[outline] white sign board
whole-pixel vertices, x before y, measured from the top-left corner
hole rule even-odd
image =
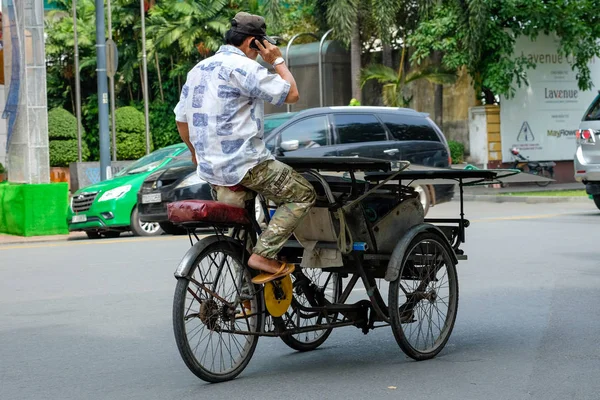
[[[514,147],[520,149],[522,155],[529,157],[531,161],[558,160],[573,160],[576,147],[575,134],[583,115],[600,90],[600,60],[594,58],[590,64],[591,76],[594,87],[589,91],[582,91],[578,88],[576,73],[568,62],[569,58],[557,54],[558,42],[550,36],[540,35],[535,42],[523,36],[517,39],[515,45],[515,55],[524,55],[536,63],[536,68],[527,71],[529,86],[518,87],[515,95],[512,99],[502,98],[500,109],[502,150],[502,162],[514,161],[510,149]]]

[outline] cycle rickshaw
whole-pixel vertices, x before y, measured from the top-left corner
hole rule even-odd
[[[267,221],[270,215],[269,202],[259,196],[260,203],[247,202],[246,208],[233,207],[214,201],[188,200],[168,204],[170,222],[189,228],[191,246],[176,269],[175,276],[177,280],[173,306],[174,332],[179,351],[188,368],[201,379],[210,382],[220,382],[233,379],[243,371],[252,357],[259,337],[278,337],[291,348],[300,351],[312,350],[323,344],[335,327],[354,326],[366,333],[375,328],[390,325],[397,342],[406,355],[416,360],[432,359],[443,349],[451,334],[456,319],[459,292],[456,263],[467,258],[461,248],[469,222],[464,215],[463,186],[490,183],[498,178],[498,170],[417,169],[408,163],[353,157],[303,158],[285,157],[281,160],[303,174],[314,185],[318,201],[280,253],[281,258],[299,265],[291,276],[262,285],[251,284],[251,277],[258,272],[248,268],[246,263],[261,228],[255,217],[255,204],[259,204]],[[460,197],[460,216],[454,219],[424,219],[422,206],[411,183],[424,180],[435,182],[442,180],[457,183]],[[368,297],[355,302],[349,301],[353,290],[360,280]],[[213,227],[215,234],[199,239],[194,231],[200,227]],[[378,289],[385,281],[389,284],[387,301]]]

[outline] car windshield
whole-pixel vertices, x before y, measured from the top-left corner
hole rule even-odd
[[[119,172],[116,176],[132,175],[134,174],[151,171],[160,165],[166,157],[172,154],[176,149],[171,147],[167,148],[163,148],[155,151],[145,156],[134,162]]]
[[[284,123],[293,117],[296,113],[289,112],[291,113],[280,113],[276,114],[266,115],[264,119],[264,139],[268,136],[270,132]]]

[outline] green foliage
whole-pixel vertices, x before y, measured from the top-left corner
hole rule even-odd
[[[592,86],[588,64],[596,56],[600,56],[600,24],[596,24],[597,2],[590,0],[564,1],[530,0],[526,1],[490,0],[441,0],[429,8],[429,12],[423,14],[418,26],[406,42],[415,49],[410,60],[419,63],[428,58],[434,50],[443,53],[442,64],[448,68],[455,69],[464,66],[472,78],[476,92],[485,95],[485,103],[495,103],[495,95],[514,96],[516,88],[527,84],[527,69],[535,67],[535,63],[521,55],[513,53],[515,39],[522,35],[534,39],[540,34],[555,34],[558,39],[558,53],[565,57],[572,54],[572,68],[577,71],[578,86],[582,90],[589,90]]]
[[[135,133],[129,133],[117,132],[117,160],[135,160],[140,158],[146,154],[146,147],[145,134]],[[154,147],[151,139],[150,147],[150,151],[153,151]]]
[[[85,132],[82,136],[87,144],[90,151],[89,161],[99,161],[99,141],[98,98],[96,93],[93,93],[88,96],[82,104],[82,123],[85,128]]]
[[[69,112],[62,108],[54,108],[48,112],[48,132],[50,140],[77,139],[77,118]]]
[[[145,118],[144,114],[132,106],[118,108],[115,112],[115,121],[116,129],[117,133],[122,133],[145,134]]]
[[[450,140],[449,139],[448,143],[450,150],[452,162],[452,164],[458,164],[463,162],[464,160],[464,145],[461,143],[456,141]]]
[[[67,167],[72,162],[78,162],[77,118],[66,110],[62,108],[55,108],[48,112],[49,153],[51,167]],[[82,139],[82,161],[86,161],[89,157],[90,153],[87,144]],[[82,131],[82,136],[86,133]]]
[[[168,103],[156,102],[150,105],[149,115],[152,140],[156,148],[160,148],[177,143],[181,142],[181,140],[176,127],[175,117],[171,107]]]
[[[349,104],[349,106],[361,106],[361,102],[354,98],[352,98]]]
[[[50,140],[49,144],[50,167],[68,167],[70,163],[78,161],[78,141],[74,138],[69,140]],[[89,150],[85,142],[82,142],[82,160],[85,161],[89,158]]]
[[[212,51],[217,50],[228,27],[232,11],[228,9],[229,2],[225,0],[184,0],[175,2],[163,2],[152,8],[148,22],[148,35],[153,38],[151,52],[153,48],[160,49],[169,49],[175,45],[182,54],[188,57],[197,52],[197,46],[202,43],[202,47]]]
[[[417,68],[407,74],[403,73],[402,62],[397,72],[389,67],[379,64],[370,65],[361,70],[361,86],[363,86],[370,80],[375,80],[382,84],[382,95],[383,103],[389,107],[408,107],[413,96],[406,97],[405,92],[406,86],[411,82],[423,79],[436,84],[447,84],[456,82],[456,73],[447,69],[430,66]],[[403,60],[405,55],[406,47],[403,47],[401,60]]]
[[[0,174],[2,174],[6,173],[6,168],[2,165],[4,164],[0,163]]]
[[[136,160],[146,154],[145,125],[145,120],[144,113],[131,106],[116,109],[115,115],[117,151],[117,159],[122,160]],[[153,150],[152,137],[150,145],[151,151]]]

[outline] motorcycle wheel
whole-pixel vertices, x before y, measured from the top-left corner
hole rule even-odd
[[[545,169],[540,169],[534,172],[536,173],[533,174],[551,179],[552,179],[552,175],[549,170]],[[550,181],[544,181],[542,182],[534,182],[540,187],[545,187],[549,185],[550,183]]]

